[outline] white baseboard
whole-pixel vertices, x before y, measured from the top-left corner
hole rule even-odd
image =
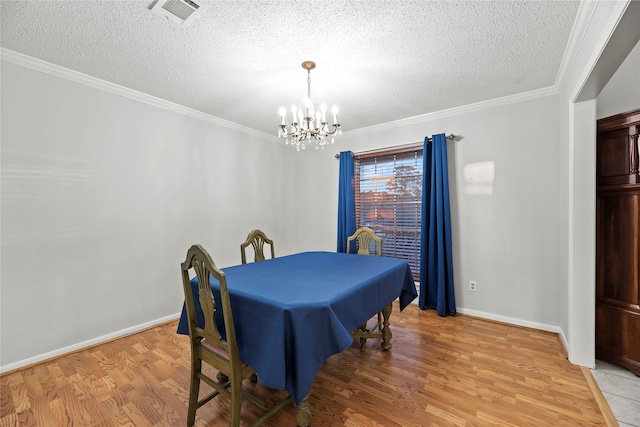
[[[165,317],[141,324],[82,342],[13,363],[0,366],[0,373],[8,372],[58,357],[103,343],[108,341],[130,335],[166,322],[174,320],[179,318],[180,313],[176,313]],[[491,313],[462,308],[457,307],[457,312],[463,314],[486,319],[555,333],[559,334],[562,343],[567,351],[568,349],[568,344],[564,333],[560,327],[536,322],[526,321],[521,319],[498,315]],[[418,297],[412,302],[417,304]]]
[[[491,313],[456,307],[457,313],[465,314],[467,315],[508,324],[527,327],[540,330],[556,333],[558,334],[566,354],[569,355],[569,346],[562,327],[535,322],[527,321],[521,319],[498,315]],[[419,296],[412,301],[412,304],[419,305]]]
[[[558,329],[560,329],[558,333],[565,350],[565,352],[568,356],[569,352],[569,347],[568,342],[564,333],[564,331],[560,328]],[[569,361],[571,362],[570,358]]]
[[[95,338],[49,352],[16,362],[0,366],[0,373],[4,373],[39,363],[48,360],[91,347],[102,343],[133,334],[176,319],[180,318],[180,313],[176,313],[168,316],[151,321]]]
[[[556,326],[522,320],[522,319],[515,318],[469,309],[458,307],[455,308],[457,313],[465,314],[476,317],[500,322],[510,324],[532,328],[560,334],[566,350],[568,348],[566,340],[560,327]],[[413,304],[419,305],[419,296],[412,301]]]
[[[457,313],[466,314],[472,316],[500,322],[520,326],[561,334],[562,330],[559,326],[550,325],[536,322],[533,322],[511,317],[503,316],[491,313],[462,308],[457,308]]]
[[[457,312],[472,316],[514,325],[526,327],[558,334],[561,342],[567,355],[569,354],[569,347],[568,342],[563,330],[560,326],[551,325],[535,322],[528,321],[516,318],[508,317],[485,312],[462,308],[457,308]]]

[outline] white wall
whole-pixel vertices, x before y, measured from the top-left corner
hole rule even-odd
[[[597,115],[598,119],[603,118],[622,113],[640,109],[640,42],[638,42],[598,96],[597,99]]]
[[[320,152],[304,153],[297,162],[301,186],[314,189],[300,205],[309,207],[303,214],[314,227],[313,236],[322,247],[336,250],[336,227],[338,162],[333,155],[344,150],[361,151],[423,141],[425,136],[440,133],[460,135],[460,140],[448,143],[453,224],[456,301],[460,311],[556,331],[560,316],[559,291],[565,284],[560,263],[562,221],[559,215],[560,196],[558,183],[560,138],[559,129],[560,104],[556,95],[452,114],[437,114],[432,117],[353,135],[345,134],[331,149]],[[478,180],[492,168],[496,171],[494,181],[478,185]],[[467,284],[469,280],[477,280],[478,292],[469,292]],[[321,210],[317,209],[319,200],[323,201]]]
[[[509,322],[559,332],[573,363],[594,366],[595,288],[595,138],[596,102],[585,93],[603,93],[597,100],[605,102],[610,88],[601,89],[611,79],[613,87],[632,76],[629,91],[611,102],[616,114],[624,100],[639,100],[633,89],[637,78],[636,47],[614,77],[606,73],[613,63],[621,64],[629,52],[617,42],[635,35],[637,8],[628,1],[610,2],[584,3],[581,8],[581,24],[568,58],[552,96],[500,106],[501,102],[451,112],[442,112],[345,135],[334,151],[314,157],[304,157],[298,165],[298,176],[309,178],[300,186],[315,189],[305,204],[305,217],[315,225],[314,235],[325,247],[335,247],[335,217],[317,213],[312,207],[315,199],[334,204],[331,209],[323,208],[322,212],[334,212],[337,201],[331,198],[337,187],[337,161],[332,157],[336,152],[348,149],[358,151],[417,142],[434,133],[452,133],[463,137],[460,141],[449,143],[449,160],[452,197],[453,236],[458,245],[453,251],[458,311]],[[465,192],[464,166],[494,162],[495,174],[491,195],[472,195]],[[465,285],[470,280],[478,280],[478,293],[470,293]],[[622,36],[612,37],[615,29],[621,29]],[[314,170],[312,176],[304,175],[307,170]]]
[[[170,318],[179,312],[183,301],[179,265],[192,243],[202,243],[220,267],[240,263],[239,245],[253,228],[260,228],[277,241],[277,254],[295,251],[295,244],[288,226],[295,220],[294,212],[280,207],[292,205],[291,190],[275,183],[289,180],[289,165],[295,154],[283,146],[231,129],[8,62],[2,61],[2,186],[1,352],[2,370],[28,363]]]
[[[566,159],[565,189],[566,193],[567,269],[566,309],[563,313],[561,325],[566,342],[569,359],[572,363],[591,367],[595,365],[595,202],[596,191],[595,164],[596,121],[597,117],[596,98],[637,43],[639,37],[637,22],[639,3],[627,1],[583,3],[580,11],[586,11],[587,20],[584,33],[571,61],[560,96],[563,104],[562,134],[567,136],[562,142],[564,147],[562,156]]]
[[[298,153],[242,130],[198,119],[8,62],[2,61],[2,207],[0,325],[2,370],[30,363],[175,316],[182,302],[178,265],[190,244],[200,242],[209,250],[220,267],[239,263],[238,246],[250,229],[260,227],[277,240],[277,255],[306,250],[335,250],[338,160],[333,155],[347,149],[358,151],[420,141],[427,135],[443,132],[461,136],[448,144],[455,242],[454,257],[457,302],[460,311],[562,333],[573,363],[593,364],[593,305],[585,307],[583,296],[593,296],[594,219],[582,210],[593,205],[593,142],[589,132],[596,127],[593,103],[574,105],[622,11],[625,2],[598,2],[578,52],[571,62],[561,94],[553,91],[426,116],[343,135],[337,144],[325,150]],[[483,194],[470,194],[464,167],[475,175],[492,163],[495,170],[494,181],[485,184]],[[467,280],[478,280],[478,293],[467,292]]]

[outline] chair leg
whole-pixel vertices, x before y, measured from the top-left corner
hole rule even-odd
[[[187,427],[193,426],[195,421],[196,411],[198,407],[198,398],[199,394],[200,378],[196,375],[200,372],[201,366],[201,361],[192,361],[192,365],[189,398],[188,406]]]
[[[243,397],[242,378],[237,376],[231,378],[231,387],[230,391],[231,397],[231,419],[230,426],[235,427],[240,427],[240,417],[242,401]]]
[[[361,337],[359,341],[360,341],[360,349],[361,351],[365,350],[366,346],[366,338],[362,337]],[[367,329],[367,324],[365,321],[360,327],[360,328],[364,333]]]

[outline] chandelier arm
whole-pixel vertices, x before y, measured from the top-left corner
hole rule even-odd
[[[332,127],[334,128],[333,131],[329,132],[326,132],[326,135],[332,135],[336,133],[340,127],[340,125],[338,124],[333,124]]]

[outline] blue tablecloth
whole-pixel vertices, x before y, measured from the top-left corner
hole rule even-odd
[[[327,358],[348,348],[353,343],[351,332],[398,297],[402,310],[417,296],[409,263],[394,258],[323,252],[306,252],[223,269],[227,279],[241,359],[255,369],[261,381],[272,388],[286,389],[297,404],[307,395],[321,366]],[[186,312],[183,307],[177,333],[188,334]],[[217,283],[212,277],[211,281],[214,294],[218,292]]]

